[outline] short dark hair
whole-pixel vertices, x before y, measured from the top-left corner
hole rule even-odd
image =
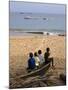
[[[42,54],[42,51],[40,50],[38,50],[38,54]]]
[[[36,53],[35,51],[34,56],[38,56],[37,51]]]
[[[31,57],[33,57],[33,53],[31,51],[29,54],[29,57],[33,58]]]
[[[48,48],[50,47],[46,48],[47,53],[49,50],[50,52],[50,48]]]

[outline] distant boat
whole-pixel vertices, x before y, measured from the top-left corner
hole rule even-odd
[[[44,20],[48,19],[44,17],[43,20]]]
[[[20,14],[24,14],[24,12],[20,12]]]
[[[39,17],[35,17],[29,16],[25,16],[24,19],[42,19]],[[43,17],[43,20],[47,20],[47,18],[45,17]]]
[[[24,19],[32,19],[32,17],[31,16],[28,16],[24,17]]]

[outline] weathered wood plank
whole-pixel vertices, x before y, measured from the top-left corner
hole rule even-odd
[[[39,84],[40,82],[40,87],[46,87],[47,86],[44,82],[40,81]]]
[[[46,64],[48,65],[45,65],[39,69],[31,72],[25,75],[21,75],[20,78],[24,79],[27,78],[39,75],[42,76],[43,76],[50,67],[50,63]]]

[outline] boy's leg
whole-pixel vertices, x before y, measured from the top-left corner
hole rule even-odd
[[[49,62],[50,60],[52,62],[52,66],[54,66],[54,62],[53,58],[49,58]]]

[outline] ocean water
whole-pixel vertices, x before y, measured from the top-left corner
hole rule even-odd
[[[55,14],[51,14],[37,13],[29,13],[15,12],[10,12],[9,17],[9,25],[10,33],[14,33],[15,31],[15,33],[30,32],[30,31],[33,32],[31,31],[36,32],[44,32],[59,33],[65,33],[66,29],[65,31],[65,25],[66,27],[65,23],[66,25],[65,21],[66,23],[65,18],[66,18],[65,15],[59,15],[61,14],[57,15]]]

